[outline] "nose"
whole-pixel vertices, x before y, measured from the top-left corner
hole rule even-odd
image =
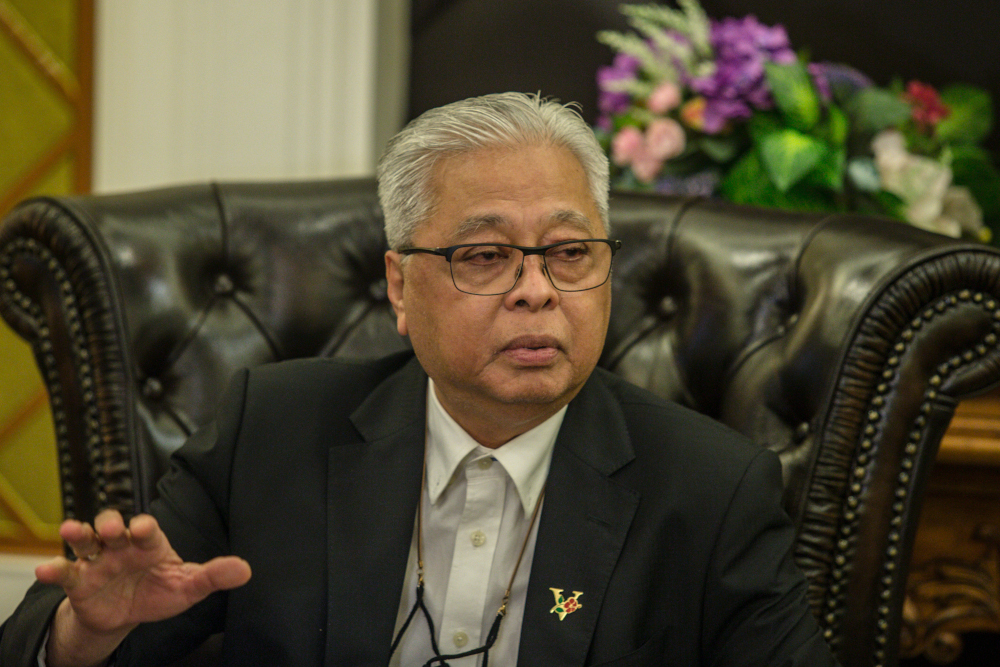
[[[508,308],[525,307],[532,311],[556,305],[559,301],[560,295],[559,291],[555,289],[548,275],[543,257],[539,255],[528,255],[523,258],[513,289],[506,294],[504,300],[505,304]]]

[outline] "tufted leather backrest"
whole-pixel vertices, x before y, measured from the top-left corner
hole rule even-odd
[[[613,313],[601,365],[646,388],[721,420],[780,453],[784,468],[786,506],[798,526],[796,560],[809,576],[811,604],[844,665],[894,664],[907,565],[924,479],[958,399],[1000,384],[1000,254],[990,248],[955,241],[886,220],[744,208],[718,202],[618,193],[612,197],[613,236],[624,241],[613,272]],[[147,504],[169,453],[210,416],[229,375],[240,367],[294,357],[324,355],[375,357],[403,348],[385,292],[381,220],[372,180],[299,183],[208,184],[111,196],[35,199],[22,204],[7,217],[0,232],[0,313],[32,344],[52,401],[66,515],[87,519],[107,505],[134,512]]]

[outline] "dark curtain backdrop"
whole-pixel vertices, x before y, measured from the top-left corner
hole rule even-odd
[[[623,30],[628,26],[618,10],[618,0],[413,0],[410,116],[451,101],[475,95],[510,90],[535,91],[567,101],[579,101],[588,120],[596,119],[596,68],[611,62],[611,50],[595,41],[595,32],[604,29]],[[897,76],[905,80],[916,78],[936,86],[963,81],[987,88],[1000,111],[1000,0],[702,0],[708,15],[715,18],[753,14],[766,24],[783,23],[796,50],[809,49],[812,59],[844,62],[857,67],[884,86]],[[995,126],[987,146],[1000,157],[1000,132]]]

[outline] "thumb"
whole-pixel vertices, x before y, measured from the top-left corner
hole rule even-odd
[[[212,590],[226,590],[238,587],[247,583],[251,576],[251,569],[248,562],[236,556],[223,556],[215,558],[203,564],[203,572]]]

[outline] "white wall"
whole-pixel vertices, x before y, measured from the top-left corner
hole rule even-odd
[[[8,554],[3,554],[0,558],[0,623],[7,619],[21,601],[25,592],[35,580],[34,573],[34,567],[52,558],[52,556],[31,556]]]
[[[209,180],[314,178],[372,174],[382,142],[399,126],[405,103],[408,3],[404,0],[98,0],[96,8],[94,165],[94,191],[103,192]]]

